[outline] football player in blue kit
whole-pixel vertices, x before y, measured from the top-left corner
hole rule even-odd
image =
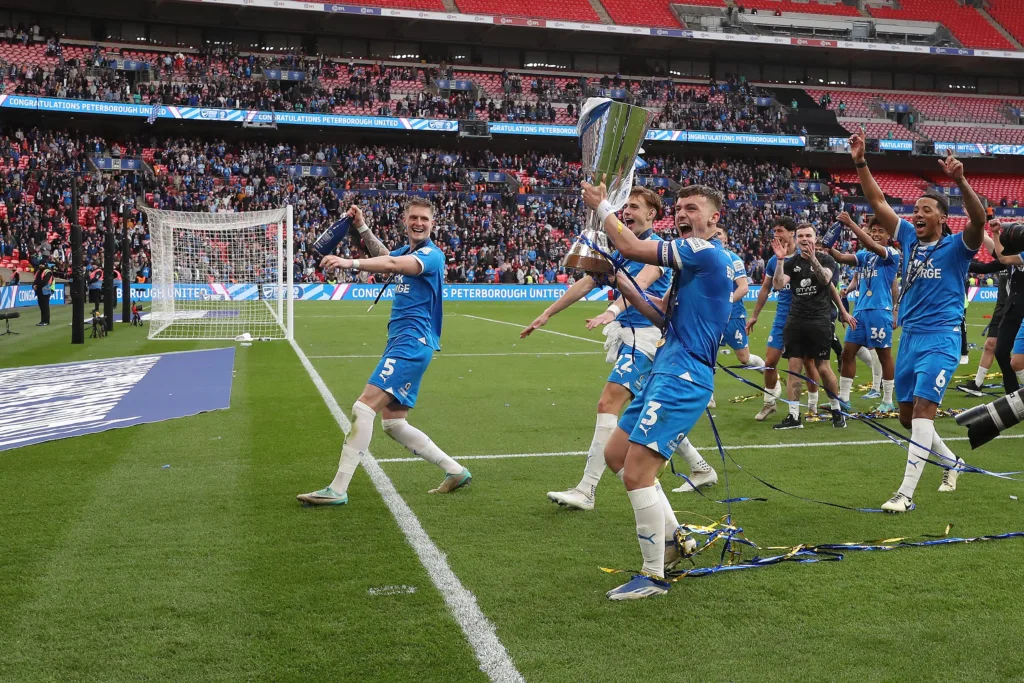
[[[963,205],[970,220],[961,234],[950,234],[947,224],[948,204],[942,196],[928,192],[916,201],[911,222],[900,218],[887,203],[865,160],[865,143],[862,135],[856,134],[849,139],[850,150],[864,193],[882,227],[899,242],[902,252],[902,290],[899,302],[899,322],[903,330],[895,366],[895,390],[902,425],[911,429],[912,441],[903,482],[899,489],[881,508],[888,512],[907,512],[914,508],[913,496],[929,453],[926,448],[942,455],[949,467],[961,463],[935,431],[934,419],[947,387],[959,365],[960,337],[965,308],[964,284],[970,262],[983,243],[986,214],[980,199],[965,178],[963,164],[950,152],[938,162],[947,176],[955,182],[963,197]],[[948,469],[944,473],[939,491],[950,492],[956,489],[958,470]]]
[[[666,298],[652,303],[664,307],[665,312],[655,311],[632,286],[619,280],[620,290],[643,314],[665,326],[651,373],[640,396],[634,399],[621,418],[605,449],[607,464],[623,479],[634,513],[638,540],[643,558],[642,572],[606,595],[611,600],[637,599],[666,593],[670,584],[664,580],[665,571],[680,555],[673,536],[679,524],[656,476],[702,415],[713,391],[713,378],[718,345],[729,321],[733,286],[732,257],[714,237],[722,203],[722,193],[704,186],[691,186],[681,189],[676,204],[677,225],[691,225],[694,237],[657,242],[638,239],[615,218],[606,199],[606,187],[583,183],[583,200],[589,208],[597,211],[612,243],[625,258],[675,270],[675,279]]]
[[[576,486],[565,491],[552,491],[547,494],[549,500],[563,506],[589,511],[594,509],[596,488],[605,469],[604,448],[622,409],[641,390],[652,365],[658,334],[649,321],[619,298],[603,313],[588,322],[588,326],[606,325],[608,357],[614,364],[598,400],[596,425],[581,481]],[[622,212],[622,222],[641,239],[660,240],[651,227],[662,212],[661,197],[648,188],[637,186],[632,189]],[[584,275],[519,334],[523,339],[547,324],[550,318],[582,299],[598,285],[592,276]],[[671,282],[671,273],[657,266],[630,261],[624,267],[650,295],[663,297]]]
[[[784,347],[783,332],[791,304],[791,293],[788,285],[778,293],[777,306],[772,327],[767,340],[764,364],[768,369],[764,371],[764,385],[767,390],[764,395],[764,405],[754,418],[758,421],[763,421],[776,412],[776,402],[781,393],[781,388],[777,366],[782,358]],[[772,283],[778,262],[777,256],[772,255],[766,263],[765,274],[752,315],[747,319],[746,333],[750,335],[769,296],[773,289]],[[791,217],[777,217],[773,227],[773,237],[783,243],[787,248],[786,260],[791,259],[797,252],[795,240],[796,223]]]
[[[859,350],[864,347],[875,351],[881,364],[882,374],[882,403],[874,410],[884,413],[895,411],[892,399],[894,384],[894,363],[892,353],[894,326],[894,308],[893,299],[896,277],[901,261],[899,251],[890,245],[890,237],[877,218],[870,219],[867,231],[863,229],[844,211],[839,217],[840,221],[853,231],[861,247],[855,254],[844,254],[833,248],[830,252],[837,262],[858,267],[859,293],[855,309],[856,328],[847,331],[843,350],[839,396],[841,401],[848,403],[856,372],[856,363]]]
[[[442,287],[446,267],[444,253],[430,239],[434,223],[434,208],[430,201],[416,196],[407,202],[403,214],[409,244],[389,253],[366,225],[358,208],[349,209],[371,258],[356,260],[327,255],[320,263],[324,269],[342,268],[394,275],[394,298],[388,329],[387,343],[382,357],[352,409],[352,428],[342,448],[338,471],[333,481],[324,489],[296,496],[300,502],[310,505],[345,505],[348,501],[347,488],[363,454],[368,451],[376,414],[381,413],[384,432],[411,452],[445,470],[445,479],[432,493],[448,493],[468,485],[472,478],[470,472],[445,453],[425,434],[407,422],[408,411],[415,406],[421,381],[435,351],[439,351],[442,326]]]
[[[733,303],[727,328],[720,345],[732,348],[740,364],[759,368],[764,367],[765,361],[761,357],[751,354],[749,348],[749,340],[746,329],[747,320],[744,300],[749,290],[750,280],[748,276],[742,259],[734,252],[727,249],[733,263],[734,289],[731,299]],[[727,230],[722,226],[717,226],[718,239],[724,244],[728,244],[727,235]],[[715,408],[714,397],[708,407]]]

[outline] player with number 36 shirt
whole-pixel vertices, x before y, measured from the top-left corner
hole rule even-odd
[[[948,203],[942,195],[927,193],[915,202],[912,222],[899,217],[887,203],[883,194],[867,167],[864,138],[856,133],[849,139],[850,149],[864,193],[880,225],[900,243],[903,259],[899,322],[903,329],[895,370],[895,389],[902,425],[911,429],[911,443],[903,482],[899,489],[881,508],[888,512],[907,512],[915,507],[912,499],[927,459],[939,462],[945,467],[940,492],[955,491],[961,462],[934,430],[934,419],[947,387],[959,365],[960,334],[965,308],[964,283],[970,262],[983,243],[986,214],[983,204],[965,178],[963,164],[950,152],[938,162],[947,176],[955,182],[963,197],[963,205],[970,220],[961,234],[952,234],[947,225]]]

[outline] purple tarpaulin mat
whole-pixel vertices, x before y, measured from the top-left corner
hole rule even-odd
[[[62,364],[0,369],[0,451],[54,440],[229,408],[235,348],[229,348],[127,357]]]

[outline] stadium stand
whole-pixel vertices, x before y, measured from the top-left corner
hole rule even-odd
[[[974,8],[962,5],[956,0],[901,0],[899,9],[867,5],[868,11],[873,17],[887,19],[927,21],[941,21],[964,46],[1000,50],[1015,50],[1014,46],[979,14]]]
[[[831,15],[838,16],[862,16],[855,6],[846,5],[840,2],[819,2],[815,0],[808,0],[804,2],[799,2],[791,0],[737,0],[734,4],[747,10],[754,9],[771,12],[779,11],[785,13],[797,13]]]
[[[360,5],[393,8],[443,12],[446,11],[442,0],[360,0],[355,3],[349,2],[346,0],[326,0],[327,4],[355,4]]]
[[[464,13],[530,17],[591,23],[601,23],[601,19],[587,0],[548,0],[544,2],[531,2],[527,0],[456,0],[456,5]]]
[[[920,134],[936,141],[986,144],[984,143],[1016,145],[1024,144],[1024,128],[996,127],[989,126],[983,127],[974,127],[931,124],[921,124],[914,127]]]
[[[681,26],[680,22],[670,9],[667,0],[602,0],[602,4],[616,24],[678,28]],[[724,6],[724,2],[715,2],[711,0],[716,6]],[[702,4],[697,2],[690,2],[689,4]]]
[[[1020,3],[1016,0],[988,0],[987,12],[1006,30],[1019,42],[1024,43],[1024,17]]]

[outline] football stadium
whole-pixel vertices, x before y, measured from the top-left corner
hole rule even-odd
[[[739,681],[1024,680],[1018,588],[1024,555],[1024,101],[1024,4],[1018,0],[375,0],[351,4],[289,0],[4,0],[0,19],[0,681]]]

